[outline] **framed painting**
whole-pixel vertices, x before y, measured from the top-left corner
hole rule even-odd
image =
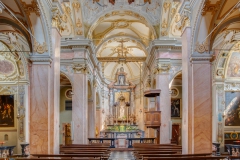
[[[14,127],[14,95],[0,95],[0,127]]]
[[[181,99],[177,98],[179,99],[171,99],[171,117],[174,118],[181,118]]]
[[[226,104],[224,113],[225,115],[225,126],[240,126],[240,92],[225,92],[225,106]]]

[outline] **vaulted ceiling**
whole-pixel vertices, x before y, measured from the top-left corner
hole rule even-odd
[[[100,61],[104,58],[104,75],[108,80],[113,81],[118,68],[123,66],[129,80],[138,83],[140,79],[141,66],[144,60],[148,55],[147,49],[152,40],[157,39],[161,36],[169,37],[174,36],[180,37],[180,33],[173,26],[171,29],[170,25],[174,24],[178,18],[177,11],[180,6],[180,1],[166,0],[152,0],[148,1],[144,0],[136,0],[132,1],[124,0],[115,0],[114,3],[110,3],[109,0],[81,0],[82,18],[84,25],[84,31],[87,38],[92,39],[96,48],[96,54]],[[112,62],[112,59],[117,57],[122,58],[121,56],[131,58],[132,62],[120,61],[122,60]]]

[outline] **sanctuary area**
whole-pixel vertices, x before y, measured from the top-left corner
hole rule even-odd
[[[130,152],[136,159],[161,154],[174,155],[176,159],[182,156],[205,156],[225,154],[225,156],[239,156],[240,140],[240,0],[234,0],[0,0],[0,153],[0,157],[11,156],[19,157],[29,155],[37,157],[72,157],[67,154],[74,154],[78,157],[93,157],[101,159],[111,159],[121,151],[126,151],[126,158]]]

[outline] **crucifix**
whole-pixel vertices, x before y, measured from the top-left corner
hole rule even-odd
[[[126,57],[127,52],[128,52],[126,47],[126,51],[124,51],[123,44],[125,42],[129,42],[126,40],[120,39],[122,40],[116,41],[121,43],[121,52],[122,50],[121,54],[122,52],[121,56],[118,51],[118,56],[121,57]]]

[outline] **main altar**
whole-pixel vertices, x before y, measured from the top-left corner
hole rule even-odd
[[[142,137],[144,136],[144,132],[140,130],[139,129],[137,123],[135,111],[134,100],[134,90],[136,86],[136,85],[127,80],[127,73],[125,72],[123,67],[122,67],[118,69],[115,75],[115,80],[108,85],[109,91],[110,92],[109,99],[109,115],[107,115],[105,120],[104,123],[104,130],[100,131],[100,135],[103,137],[109,138],[113,138],[117,139],[116,144],[117,147],[127,147],[127,143],[126,139],[131,138]]]

